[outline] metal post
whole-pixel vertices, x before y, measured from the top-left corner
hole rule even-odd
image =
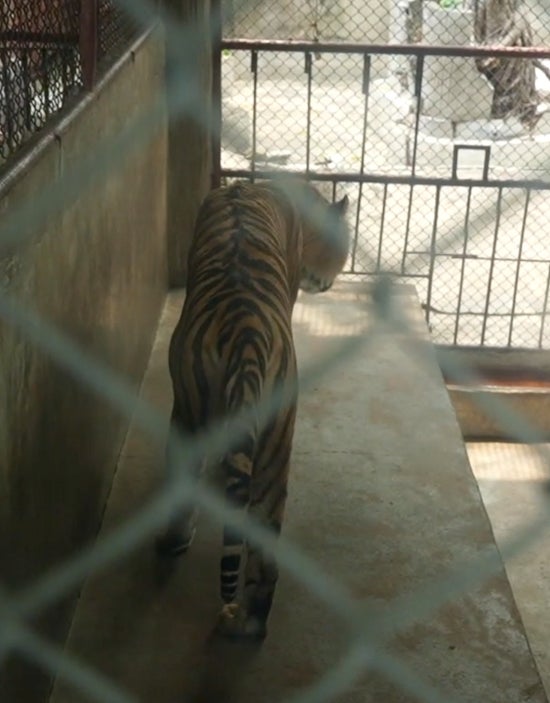
[[[221,0],[211,0],[212,46],[212,108],[211,157],[212,161],[211,188],[219,187],[221,183],[221,135],[222,113],[221,59],[223,26],[222,21],[222,7]]]
[[[81,0],[80,30],[79,43],[82,67],[83,84],[85,90],[91,90],[95,83],[97,72],[98,50],[98,32],[99,0]]]

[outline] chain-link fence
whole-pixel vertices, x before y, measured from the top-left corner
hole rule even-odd
[[[394,0],[386,4],[368,0],[337,0],[330,2],[323,0],[283,0],[275,5],[267,5],[259,0],[246,3],[223,0],[224,36],[232,38],[267,39],[276,40],[309,40],[317,42],[354,42],[365,44],[433,43],[432,30],[444,36],[450,23],[454,24],[454,32],[458,32],[456,44],[465,43],[461,35],[467,25],[470,32],[476,22],[476,40],[493,43],[496,38],[503,39],[507,45],[546,46],[549,38],[544,4],[533,0],[510,1],[495,3],[482,0]]]
[[[384,104],[377,119],[380,124],[394,120],[393,110],[399,103],[399,89],[371,85],[372,63],[381,57],[380,80],[385,80],[392,52],[351,48],[330,67],[331,55],[339,52],[318,42],[319,59],[311,46],[279,52],[278,47],[226,44],[230,58],[248,72],[234,88],[239,110],[244,110],[241,93],[246,90],[251,111],[252,168],[221,166],[227,177],[264,175],[257,160],[259,133],[266,142],[275,135],[276,144],[265,143],[264,163],[288,159],[279,143],[287,138],[306,166],[303,170],[315,181],[330,185],[329,194],[335,200],[346,190],[355,202],[355,231],[349,267],[350,273],[402,273],[410,279],[427,264],[433,270],[443,262],[442,278],[459,277],[459,302],[482,276],[476,270],[469,280],[466,268],[470,259],[480,260],[487,271],[482,281],[485,331],[477,342],[487,341],[493,291],[513,280],[512,312],[507,312],[506,333],[515,344],[512,325],[518,324],[523,266],[535,265],[526,272],[537,301],[528,308],[542,346],[548,293],[548,254],[540,255],[528,221],[530,212],[542,211],[548,169],[543,152],[544,140],[536,141],[537,164],[516,155],[534,144],[521,138],[503,153],[501,166],[486,158],[502,145],[458,144],[447,136],[442,146],[432,134],[425,138],[425,153],[442,148],[452,157],[451,176],[442,176],[429,158],[425,167],[420,165],[420,111],[406,89],[402,107],[404,127],[395,137],[368,142],[370,102]],[[37,614],[110,564],[118,563],[139,545],[146,545],[171,512],[190,500],[201,506],[210,520],[231,527],[278,559],[280,566],[322,604],[317,617],[325,619],[328,611],[346,625],[345,651],[338,663],[311,680],[292,700],[330,701],[354,685],[366,670],[391,682],[396,700],[438,703],[461,700],[454,692],[462,680],[429,681],[387,644],[415,623],[421,623],[442,606],[491,583],[490,578],[502,568],[498,552],[463,550],[450,568],[443,546],[428,579],[409,592],[368,594],[352,592],[326,563],[322,568],[308,553],[283,535],[280,539],[227,505],[217,492],[190,479],[188,470],[199,458],[220,456],[252,418],[249,413],[224,419],[197,437],[172,436],[179,469],[173,479],[152,494],[146,504],[95,543],[10,596],[2,592],[0,603],[0,656],[16,653],[70,684],[76,699],[119,703],[140,700],[88,664],[37,636],[30,626]],[[124,379],[15,297],[1,294],[0,313],[4,325],[16,328],[26,341],[51,357],[83,386],[104,398],[128,421],[136,422],[152,445],[166,440],[166,417],[135,395]],[[300,392],[322,383],[328,372],[359,354],[368,360],[375,344],[390,345],[411,363],[411,375],[430,358],[429,344],[406,314],[389,276],[381,276],[373,285],[370,305],[360,309],[361,325],[354,318],[349,325],[361,334],[341,337],[315,364],[303,364]],[[132,145],[146,142],[160,115],[157,103],[143,105],[143,113],[113,140],[106,142],[86,165],[78,164],[37,201],[21,203],[0,232],[0,240],[11,245],[26,236],[30,219],[37,224],[68,207],[94,176],[99,180]],[[197,111],[195,48],[202,25],[177,26],[169,16],[164,24],[172,61],[170,118],[207,119]],[[481,396],[479,401],[512,441],[535,443],[544,471],[548,476],[547,436],[502,400]],[[548,518],[547,505],[543,502],[500,551],[505,557],[519,553],[543,534]],[[428,59],[459,60],[473,69],[472,62],[455,51],[452,59],[427,48],[416,53],[412,81],[420,98]],[[279,91],[281,104],[267,103],[258,96],[263,87],[258,75],[265,54],[276,67],[267,92]],[[148,25],[154,8],[147,0],[117,0],[136,24]],[[472,369],[455,359],[443,370],[456,383],[483,384]],[[412,424],[410,446],[425,455],[436,438],[434,426],[415,432]],[[362,204],[368,193],[378,208],[369,207],[369,232],[378,231],[375,240],[360,240]],[[251,412],[265,420],[280,409],[283,400],[276,393]],[[312,169],[324,157],[338,163],[342,152],[356,171]],[[461,179],[463,150],[473,149],[475,162],[465,166],[481,170],[481,177]],[[315,106],[314,66],[327,71],[328,81],[319,88],[320,107]],[[383,505],[386,537],[398,519],[390,500]],[[437,282],[427,275],[427,308],[435,315]],[[539,686],[523,687],[524,700],[543,701]],[[496,283],[499,264],[511,263],[511,279]],[[471,252],[470,245],[477,232],[489,253]],[[288,115],[277,137],[271,119],[281,112]],[[326,156],[326,138],[338,137],[338,153]],[[474,212],[477,198],[489,191],[494,200]],[[545,282],[541,301],[539,284],[532,282],[539,265]],[[337,488],[346,494],[346,478],[338,468]],[[380,444],[392,445],[392,431],[380,432]],[[441,235],[436,227],[441,217],[451,218]],[[403,229],[391,248],[385,246],[399,226]],[[324,524],[321,531],[328,539],[337,526]],[[265,106],[267,127],[259,126],[261,106]],[[368,176],[367,165],[378,160],[377,173]],[[503,218],[520,229],[503,232]],[[337,114],[339,127],[327,121],[330,114]],[[392,153],[402,170],[396,179]],[[382,393],[391,396],[393,376]],[[427,533],[431,528],[429,514],[423,517]],[[139,630],[130,634],[142,640],[146,635]],[[499,250],[503,241],[514,253]],[[432,502],[439,498],[424,486]],[[407,467],[391,465],[392,469],[405,472]],[[293,132],[302,115],[299,134]],[[241,9],[233,3],[234,18]],[[369,490],[360,500],[370,501]],[[460,323],[454,310],[453,325]],[[392,177],[383,177],[386,166]],[[497,168],[496,178],[487,172]]]
[[[98,58],[101,64],[111,61],[127,47],[130,40],[135,37],[138,30],[138,26],[127,13],[112,0],[99,0],[98,9],[98,39],[99,43]]]
[[[545,323],[550,251],[538,232],[549,205],[548,171],[550,130],[550,53],[545,49],[527,51],[525,47],[547,44],[543,7],[521,3],[440,3],[427,0],[422,3],[392,3],[393,14],[377,2],[371,9],[364,3],[315,3],[270,10],[261,3],[248,8],[240,18],[230,8],[225,30],[235,36],[268,36],[268,40],[224,40],[222,62],[223,130],[222,175],[250,176],[254,171],[291,170],[339,184],[346,183],[355,207],[355,239],[347,273],[358,275],[389,271],[417,284],[435,340],[443,344],[538,348],[547,346]],[[295,41],[301,34],[271,21],[270,11],[284,19],[286,9],[296,27],[324,13],[327,24],[322,34],[303,34],[316,43]],[[394,42],[415,40],[424,44],[408,52],[391,49]],[[442,242],[458,231],[463,233],[451,252]],[[471,46],[486,44],[499,48],[478,54]],[[410,18],[417,18],[414,32],[409,31]],[[265,34],[261,29],[265,12]]]
[[[53,0],[49,2],[39,2],[35,0],[8,0],[0,5],[0,157],[3,162],[31,136],[41,129],[49,118],[57,113],[85,87],[90,88],[95,78],[98,60],[106,67],[135,35],[135,27],[124,12],[109,0]]]

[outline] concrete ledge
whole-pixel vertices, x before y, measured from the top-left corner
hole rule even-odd
[[[505,406],[518,413],[530,424],[533,429],[541,432],[541,441],[550,441],[550,394],[547,389],[504,388],[495,386],[488,386],[478,389],[449,385],[448,391],[456,413],[459,425],[465,440],[508,440],[512,439],[507,431],[490,415],[483,410],[483,400],[488,397],[502,402]]]
[[[473,559],[500,558],[416,297],[406,288],[398,301],[405,316],[420,335],[420,359],[405,334],[381,333],[303,390],[300,401],[284,533],[374,613],[391,612],[395,599],[412,596]],[[349,634],[336,617],[289,573],[282,573],[266,641],[258,648],[217,642],[210,637],[219,604],[217,593],[221,530],[202,514],[195,544],[168,579],[159,574],[149,541],[102,574],[93,575],[83,587],[67,649],[141,700],[158,703],[222,701],[244,703],[280,701],[319,680],[347,651]],[[493,577],[405,628],[388,643],[388,651],[441,693],[441,698],[496,703],[525,700],[542,703],[546,700],[504,569],[500,565]],[[340,284],[331,294],[299,297],[295,313],[294,326],[302,376],[310,364],[355,337],[368,335],[373,323],[368,295],[360,284]],[[101,534],[102,539],[148,500],[160,481],[163,452],[134,426],[123,450]],[[169,297],[142,390],[143,396],[168,416],[171,400],[165,351],[182,302],[180,292]],[[410,703],[417,699],[398,682],[367,669],[336,699],[341,703]],[[85,699],[58,680],[50,703],[78,703]]]
[[[544,350],[512,350],[465,348],[458,349],[441,347],[436,350],[438,360],[444,370],[447,365],[455,363],[464,364],[475,371],[484,381],[481,387],[471,387],[458,384],[448,378],[448,391],[454,407],[463,436],[467,440],[510,440],[509,434],[489,415],[483,409],[483,400],[487,397],[501,401],[512,410],[521,414],[533,427],[541,433],[541,439],[550,440],[550,354]]]

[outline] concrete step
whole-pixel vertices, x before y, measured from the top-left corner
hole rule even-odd
[[[428,700],[509,703],[546,701],[542,686],[464,447],[457,421],[442,379],[414,291],[403,287],[398,306],[422,339],[422,356],[416,359],[406,334],[388,331],[370,338],[374,323],[365,290],[359,284],[341,284],[325,295],[300,297],[295,310],[295,332],[301,370],[354,337],[366,338],[366,344],[302,392],[294,448],[294,456],[284,534],[376,615],[397,613],[395,604],[411,596],[406,624],[388,640],[385,657],[375,656],[333,700],[349,703],[398,703]],[[210,638],[218,607],[218,571],[221,531],[203,513],[194,545],[169,578],[162,578],[149,541],[108,570],[89,578],[84,586],[66,649],[142,702],[222,701],[276,703],[313,685],[346,655],[350,635],[337,616],[286,570],[282,573],[266,640],[258,647],[230,644]],[[160,481],[163,452],[134,427],[128,436],[109,500],[101,538],[146,502]],[[168,416],[171,400],[166,362],[168,341],[180,309],[182,294],[169,294],[143,387],[143,395]],[[425,593],[447,575],[478,558],[497,560],[496,574],[437,609],[432,595],[423,601],[427,610],[415,622],[414,594]],[[58,679],[50,703],[75,703],[89,699]],[[411,690],[425,681],[424,697]]]

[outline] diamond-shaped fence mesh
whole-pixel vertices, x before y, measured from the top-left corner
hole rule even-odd
[[[138,30],[139,25],[129,16],[128,12],[119,6],[112,0],[99,0],[98,7],[98,38],[99,44],[98,57],[100,62],[111,61],[127,47],[130,40],[134,38]]]
[[[550,39],[541,8],[528,2],[452,2],[429,0],[385,4],[341,0],[335,3],[282,3],[278,8],[251,2],[239,11],[226,2],[222,63],[222,175],[289,170],[347,185],[355,210],[355,237],[347,272],[358,276],[387,271],[418,282],[435,341],[447,344],[471,343],[486,346],[538,346],[544,343],[544,296],[528,293],[519,275],[540,277],[549,260],[550,252],[543,238],[534,244],[529,233],[542,221],[537,212],[550,204],[548,166],[550,159],[550,54],[543,47]],[[410,43],[411,53],[392,51],[391,44]],[[447,240],[454,240],[454,252],[448,252]],[[522,324],[515,325],[515,314],[522,316]]]
[[[83,65],[86,60],[94,64],[99,60],[104,68],[125,48],[136,33],[136,26],[112,0],[7,0],[0,4],[0,161],[4,161],[30,137],[43,127],[47,119],[58,112],[82,90],[84,84]],[[98,42],[97,57],[93,47]]]
[[[47,3],[33,0],[8,0],[0,5],[0,152],[2,160],[6,159],[26,138],[41,128],[48,117],[60,109],[67,99],[81,87],[81,74],[78,50],[79,22],[79,2],[74,0],[53,0]]]
[[[358,334],[337,336],[327,352],[301,369],[300,394],[322,383],[331,370],[358,356],[368,361],[376,348],[408,367],[405,379],[394,368],[368,416],[388,464],[377,465],[375,453],[364,456],[373,482],[360,495],[348,493],[342,456],[331,455],[331,480],[321,487],[325,505],[339,489],[367,521],[381,475],[390,471],[396,483],[402,481],[414,453],[423,461],[433,448],[435,429],[412,416],[406,454],[399,464],[391,450],[404,428],[393,425],[384,401],[424,368],[433,356],[426,339],[408,317],[390,280],[394,277],[416,285],[434,340],[458,345],[548,348],[549,246],[543,233],[550,206],[550,140],[544,104],[547,51],[514,52],[514,47],[531,44],[531,31],[547,31],[529,5],[529,30],[515,2],[501,1],[502,18],[486,17],[490,2],[395,3],[321,2],[225,2],[225,31],[254,41],[226,40],[222,45],[222,178],[258,179],[282,170],[306,175],[331,201],[349,195],[352,241],[344,275],[353,281],[375,275],[369,307],[355,309],[349,327]],[[284,535],[279,538],[253,518],[244,516],[208,485],[196,482],[189,470],[200,458],[218,458],[242,436],[243,427],[267,421],[284,403],[276,391],[239,414],[218,419],[202,432],[184,436],[172,431],[174,474],[141,505],[92,545],[10,594],[0,591],[0,664],[8,656],[21,656],[71,687],[73,699],[125,703],[140,701],[140,690],[128,691],[117,679],[38,636],[33,629],[36,616],[112,564],[119,565],[137,546],[147,544],[173,511],[193,501],[215,524],[228,526],[271,555],[315,601],[327,644],[332,616],[346,625],[345,647],[337,664],[309,665],[305,679],[291,666],[290,679],[297,683],[292,703],[335,700],[347,690],[368,701],[369,687],[387,680],[394,700],[427,703],[459,703],[467,676],[461,669],[437,679],[421,665],[432,655],[443,668],[457,648],[449,636],[462,618],[452,614],[433,638],[428,619],[437,609],[460,600],[475,632],[481,629],[475,597],[489,598],[491,579],[502,565],[492,541],[479,546],[469,532],[454,556],[442,537],[435,560],[409,590],[410,574],[403,569],[392,588],[375,573],[368,583],[345,584],[327,560],[322,567],[305,549]],[[57,0],[46,2],[2,2],[1,128],[4,159],[82,87],[80,2]],[[167,418],[133,392],[126,381],[15,296],[2,290],[0,296],[1,325],[18,330],[25,342],[48,355],[84,387],[102,397],[142,431],[148,445],[165,444]],[[70,207],[93,175],[99,180],[134,143],[145,141],[159,114],[158,105],[144,104],[140,119],[100,146],[85,164],[76,164],[36,200],[17,204],[2,223],[0,241],[8,248],[26,239],[28,226]],[[168,117],[207,121],[194,94],[199,25],[179,26],[169,16],[163,29],[172,60]],[[146,0],[98,3],[99,59],[119,53],[138,27],[146,28],[155,5]],[[547,435],[503,399],[482,395],[475,401],[516,443],[532,443],[538,481],[549,476]],[[141,628],[140,616],[154,608],[141,599],[137,616],[116,632],[112,670],[147,669],[148,656],[133,661],[124,648],[155,634],[156,625]],[[505,556],[521,555],[543,534],[549,517],[543,500],[500,549]],[[384,517],[368,548],[387,561],[403,516],[394,510],[392,494],[380,508]],[[443,460],[434,475],[439,487],[410,485],[406,498],[416,505],[442,511],[448,467]],[[509,46],[480,52],[478,45],[445,50],[429,46],[433,15],[455,45],[466,45],[458,30]],[[508,604],[501,598],[488,613],[490,641],[476,641],[475,667],[490,648],[506,670],[506,649],[492,631]],[[459,385],[482,384],[468,363],[443,360],[445,376]],[[519,690],[515,680],[503,687],[515,701],[544,699],[537,681]],[[347,549],[347,537],[336,534],[334,524],[315,525],[335,554]],[[427,513],[417,534],[402,532],[413,544],[428,539],[433,528]],[[238,675],[244,678],[262,668],[237,647],[236,656],[248,660]],[[474,689],[481,690],[493,672],[475,668]],[[256,42],[261,37],[316,41],[285,45]],[[321,314],[311,325],[321,339],[331,332]],[[181,645],[162,632],[162,658]],[[163,671],[150,674],[168,701]],[[412,45],[400,52],[380,45],[406,40]],[[446,515],[447,537],[458,531],[452,515]],[[116,593],[125,601],[134,573]],[[403,654],[406,640],[413,642],[413,660]],[[451,450],[466,464],[463,448]],[[338,418],[335,436],[347,420]],[[522,638],[507,631],[508,642]]]

